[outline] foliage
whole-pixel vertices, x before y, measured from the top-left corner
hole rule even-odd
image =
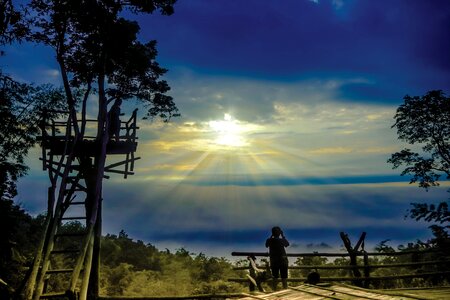
[[[20,39],[22,37],[27,33],[27,29],[26,25],[22,22],[23,18],[23,12],[16,9],[13,5],[12,0],[4,0],[0,2],[0,45],[10,43],[14,40]]]
[[[133,296],[154,295],[163,296],[170,296],[209,293],[220,293],[242,291],[242,286],[234,283],[226,282],[227,278],[236,276],[229,261],[223,258],[208,257],[201,253],[196,255],[183,248],[179,249],[174,253],[167,251],[160,251],[154,246],[150,244],[145,244],[141,241],[134,241],[122,230],[117,236],[109,234],[102,239],[101,260],[101,290],[103,294],[118,296],[122,295]]]
[[[420,146],[421,152],[416,152],[406,148],[393,154],[388,162],[392,164],[394,169],[404,165],[405,168],[400,175],[411,175],[411,183],[418,182],[419,186],[426,189],[438,185],[443,176],[446,180],[450,179],[450,99],[441,90],[434,90],[427,93],[423,96],[404,96],[404,102],[397,110],[393,127],[397,128],[398,138],[412,145],[416,145]],[[441,202],[440,204],[412,203],[413,208],[410,211],[410,217],[420,221],[422,219],[428,222],[435,222],[439,224],[433,226],[440,226],[443,231],[450,229],[449,223],[450,217],[448,209],[448,202]]]
[[[6,199],[0,199],[0,228],[2,228],[2,233],[0,236],[0,278],[17,290],[25,276],[26,270],[24,267],[30,264],[34,255],[35,247],[39,240],[42,230],[43,218],[39,216],[34,218],[27,214],[20,206],[15,204],[12,200]]]
[[[123,100],[133,98],[142,101],[148,108],[147,114],[151,116],[159,116],[166,120],[176,114],[177,109],[171,97],[164,94],[169,90],[168,84],[163,80],[158,79],[166,72],[155,60],[157,54],[155,41],[144,43],[140,42],[137,38],[140,28],[137,22],[125,19],[122,13],[125,9],[132,13],[152,13],[157,10],[166,15],[172,15],[174,0],[128,1],[96,1],[92,0],[74,1],[32,0],[30,7],[33,13],[29,21],[32,27],[29,37],[33,41],[52,47],[56,54],[57,61],[60,67],[69,106],[73,107],[75,100],[72,94],[74,88],[84,87],[86,92],[83,98],[82,112],[84,116],[89,93],[95,84],[99,99],[99,123],[106,122],[106,105],[117,99]]]
[[[64,102],[61,101],[64,97],[61,91],[48,85],[36,86],[20,83],[5,75],[0,72],[0,118],[2,121],[0,123],[0,194],[3,199],[11,199],[17,194],[16,187],[16,182],[18,178],[26,174],[27,167],[23,162],[30,148],[36,144],[38,136],[40,132],[40,122],[44,109],[63,109]],[[57,117],[55,113],[50,113],[49,118]]]
[[[60,91],[47,85],[37,86],[20,83],[7,75],[0,68],[0,185],[0,195],[1,199],[11,199],[17,194],[16,185],[18,178],[26,174],[27,168],[24,164],[24,160],[29,150],[36,142],[36,138],[39,131],[39,122],[44,108],[57,108],[62,104],[58,104],[63,99]],[[0,46],[19,40],[28,32],[23,20],[24,11],[17,10],[10,0],[0,2]],[[5,54],[1,50],[0,55]]]
[[[405,149],[400,152],[394,153],[388,161],[396,168],[405,165],[402,175],[408,174],[413,176],[411,182],[419,182],[419,186],[426,188],[438,185],[438,181],[444,173],[449,180],[450,178],[450,98],[446,97],[444,93],[439,91],[431,91],[422,97],[414,96],[404,96],[404,103],[397,110],[393,127],[397,128],[398,138],[412,145],[420,143],[423,154],[414,152],[409,149]]]

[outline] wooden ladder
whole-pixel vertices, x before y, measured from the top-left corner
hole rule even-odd
[[[25,300],[36,300],[63,297],[70,299],[86,299],[93,250],[95,217],[88,220],[88,208],[86,204],[87,194],[87,189],[82,180],[84,176],[79,165],[76,165],[75,148],[77,143],[71,136],[71,123],[70,118],[65,124],[65,152],[55,154],[52,150],[52,141],[56,140],[57,136],[56,123],[44,124],[43,128],[42,153],[43,169],[48,171],[51,184],[48,190],[48,206],[44,236],[39,245],[35,257],[25,293]],[[47,134],[46,127],[51,127],[50,134]],[[77,221],[85,224],[68,224]],[[72,231],[75,227],[79,231]]]

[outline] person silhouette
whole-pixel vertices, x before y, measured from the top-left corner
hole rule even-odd
[[[120,137],[120,133],[121,121],[120,122],[121,109],[120,107],[122,103],[122,99],[116,99],[109,112],[108,111],[109,124],[109,128],[108,128],[110,140],[111,138],[112,140],[113,136],[115,137],[115,141],[118,142]]]
[[[285,237],[280,227],[276,226],[272,228],[272,232],[271,236],[267,239],[265,244],[266,248],[269,248],[270,266],[273,278],[272,286],[273,290],[277,289],[278,278],[281,277],[282,284],[284,289],[288,288],[287,287],[288,267],[288,259],[286,254],[285,247],[289,247],[289,242]]]

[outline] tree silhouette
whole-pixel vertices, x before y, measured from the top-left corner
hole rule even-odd
[[[397,128],[398,138],[412,145],[417,145],[420,150],[416,151],[406,148],[391,155],[388,162],[392,164],[394,169],[403,166],[405,167],[401,175],[412,175],[410,183],[418,182],[419,186],[426,189],[439,185],[439,180],[450,180],[450,99],[440,90],[433,90],[422,96],[404,96],[404,102],[397,110],[393,127]],[[419,220],[423,220],[440,224],[432,226],[433,233],[439,237],[448,237],[448,233],[450,217],[447,201],[438,204],[412,203],[413,207],[410,211],[410,217]]]
[[[17,179],[26,174],[28,167],[25,165],[24,160],[30,148],[36,144],[38,136],[40,132],[39,128],[41,116],[44,109],[60,109],[64,108],[64,96],[61,90],[52,87],[48,85],[36,86],[20,83],[5,75],[0,72],[0,177],[0,195],[2,199],[11,199],[15,197],[17,193],[16,184]],[[58,115],[54,113],[48,117],[55,117]]]
[[[28,150],[36,144],[39,131],[39,124],[43,109],[62,109],[65,105],[63,100],[64,98],[60,90],[47,85],[37,86],[18,82],[6,74],[0,68],[0,191],[0,196],[2,200],[9,200],[15,197],[17,193],[16,184],[18,178],[26,174],[28,168],[24,163]],[[0,2],[0,47],[22,39],[28,31],[23,19],[23,13],[15,8],[10,0]],[[47,116],[51,119],[57,114],[51,114]],[[6,55],[0,48],[0,56]]]

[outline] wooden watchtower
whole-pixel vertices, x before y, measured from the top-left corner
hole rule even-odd
[[[79,299],[89,299],[98,294],[99,257],[101,230],[101,221],[102,179],[110,177],[104,173],[119,173],[126,177],[133,174],[134,162],[139,158],[134,156],[137,148],[136,126],[137,110],[135,110],[128,121],[121,121],[119,137],[109,139],[105,128],[98,128],[97,120],[74,121],[69,112],[56,112],[62,117],[57,120],[44,118],[42,122],[42,135],[41,140],[43,169],[47,170],[51,184],[48,190],[48,209],[44,237],[40,243],[27,286],[25,298],[34,300],[54,298]],[[77,137],[74,133],[75,122],[82,122],[83,133]],[[68,222],[79,221],[84,226],[67,226]],[[108,138],[101,140],[98,136],[103,129],[101,136]],[[89,130],[95,131],[98,133],[89,135]],[[101,157],[106,155],[108,159],[101,161]],[[76,227],[77,231],[71,230],[71,227]],[[102,178],[97,178],[99,173]]]

